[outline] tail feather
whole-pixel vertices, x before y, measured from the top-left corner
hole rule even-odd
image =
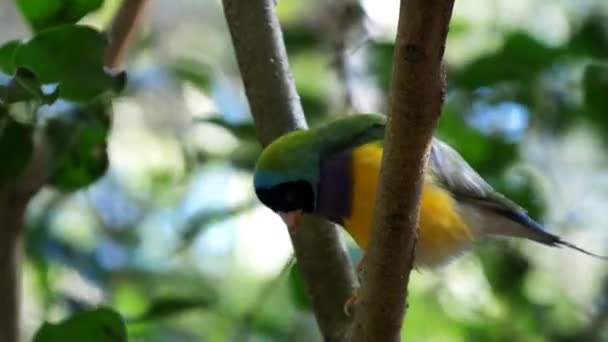
[[[558,236],[548,232],[537,222],[530,217],[523,209],[519,210],[513,210],[509,208],[489,205],[487,202],[482,205],[478,203],[461,203],[459,207],[461,213],[473,227],[477,227],[475,233],[479,236],[499,236],[525,238],[531,240],[550,246],[557,247],[566,247],[596,258],[606,261],[608,261],[608,256],[604,256],[596,254],[563,240]]]
[[[585,254],[605,261],[608,261],[608,256],[604,256],[593,253],[586,250],[568,242],[560,239],[560,240],[555,243],[558,246],[562,246],[567,247]]]
[[[566,241],[562,240],[559,236],[547,232],[539,223],[534,220],[523,210],[519,211],[515,211],[496,209],[494,212],[516,223],[523,228],[528,230],[527,238],[551,246],[562,247],[566,247],[596,258],[603,260],[608,261],[608,257],[593,253]]]

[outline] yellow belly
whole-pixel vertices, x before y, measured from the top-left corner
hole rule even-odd
[[[416,264],[420,266],[430,266],[443,263],[467,247],[470,243],[473,237],[470,229],[457,212],[455,202],[448,192],[432,183],[431,178],[427,177],[423,189],[421,201],[419,236],[416,255]],[[344,219],[344,227],[354,239],[361,248],[365,249],[368,243],[372,224],[375,196],[382,152],[381,146],[374,144],[366,144],[354,150],[352,166],[354,183],[351,216]]]

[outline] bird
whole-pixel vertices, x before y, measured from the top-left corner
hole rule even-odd
[[[290,229],[297,231],[301,214],[317,215],[343,227],[352,237],[359,247],[365,250],[370,239],[375,201],[383,149],[383,141],[386,125],[386,118],[383,114],[368,113],[343,116],[309,130],[297,130],[283,135],[264,148],[256,163],[253,176],[254,190],[260,202],[278,214]],[[527,214],[526,210],[496,191],[449,145],[433,136],[425,169],[419,216],[418,232],[419,236],[414,257],[415,268],[435,267],[446,263],[471,249],[475,241],[488,237],[510,237],[527,239],[549,246],[570,248],[582,253],[606,260],[605,256],[597,255],[575,245],[548,231]]]

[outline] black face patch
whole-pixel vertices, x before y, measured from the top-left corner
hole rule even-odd
[[[295,210],[302,210],[309,213],[314,210],[314,194],[312,185],[306,181],[294,181],[280,184],[268,189],[256,189],[257,196],[262,203],[271,209],[276,212],[289,212]]]

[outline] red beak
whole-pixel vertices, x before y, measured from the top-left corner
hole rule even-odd
[[[278,213],[284,222],[291,231],[295,232],[299,226],[301,215],[302,217],[302,210],[293,210],[295,211],[285,212],[278,212]]]

